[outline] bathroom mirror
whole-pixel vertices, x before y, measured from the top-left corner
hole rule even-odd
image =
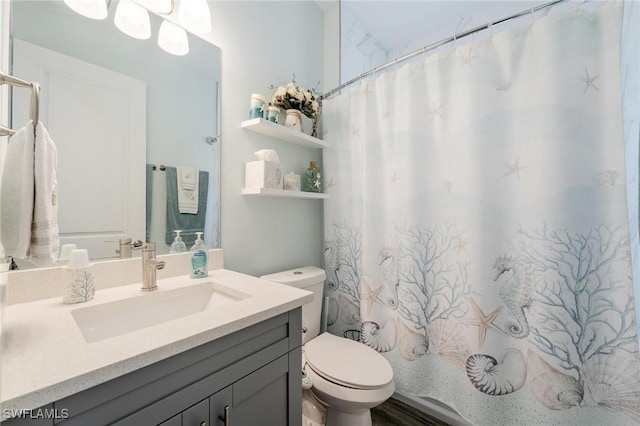
[[[113,20],[118,1],[110,1],[109,16],[103,20],[93,20],[77,14],[60,1],[12,1],[11,8],[12,75],[41,84],[40,119],[48,130],[58,150],[59,220],[61,244],[76,244],[78,248],[87,248],[92,259],[117,259],[118,240],[125,237],[156,242],[159,254],[170,252],[165,234],[166,226],[167,180],[164,166],[191,167],[208,172],[208,190],[206,201],[205,242],[209,248],[220,247],[220,185],[219,98],[221,54],[218,47],[192,34],[188,34],[189,52],[181,57],[170,54],[158,47],[157,38],[162,18],[151,13],[151,37],[145,41],[129,37],[117,29]],[[29,118],[29,90],[16,89],[11,92],[11,127],[22,128]],[[17,262],[22,269],[30,266],[26,262]]]

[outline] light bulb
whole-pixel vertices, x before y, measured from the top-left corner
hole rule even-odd
[[[105,19],[108,15],[107,4],[107,0],[64,0],[65,4],[74,11],[79,14],[92,19],[101,20]]]
[[[158,38],[158,45],[164,50],[169,53],[180,56],[185,55],[189,52],[189,46],[186,32],[184,29],[169,21],[164,20],[160,26]]]
[[[135,3],[130,0],[120,0],[115,13],[114,22],[117,28],[126,34],[137,39],[148,39],[151,35],[149,14],[146,9]]]
[[[211,14],[208,5],[207,0],[181,0],[179,6],[178,17],[179,21],[183,27],[196,34],[208,34],[211,30]]]

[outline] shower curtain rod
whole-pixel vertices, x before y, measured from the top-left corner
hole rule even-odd
[[[495,25],[517,18],[531,14],[542,9],[548,8],[560,3],[567,1],[565,0],[555,0],[550,2],[539,5],[507,17],[482,25],[478,26],[425,46],[402,56],[396,58],[382,65],[375,67],[368,71],[354,78],[323,94],[321,99],[326,99],[341,90],[367,77],[391,66],[407,60],[414,57],[435,49],[446,44],[468,36],[480,31],[488,29]]]

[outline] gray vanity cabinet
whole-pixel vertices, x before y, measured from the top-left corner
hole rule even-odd
[[[180,413],[162,423],[161,424],[160,426],[182,426],[182,413]]]
[[[192,406],[163,422],[158,426],[220,426],[224,425],[241,426],[273,426],[296,425],[300,423],[302,417],[296,417],[297,421],[289,422],[289,398],[287,397],[289,385],[289,355],[284,355],[275,360]],[[154,425],[157,418],[150,412],[159,410],[152,408],[143,410],[115,424],[118,425],[140,425],[145,424]],[[161,405],[170,406],[167,401],[160,401]]]
[[[51,421],[50,425],[70,426],[105,425],[130,426],[272,426],[301,425],[301,309],[293,310],[130,373],[53,403],[54,408],[68,410],[70,418]],[[13,426],[22,423],[17,420],[3,422],[1,426]]]

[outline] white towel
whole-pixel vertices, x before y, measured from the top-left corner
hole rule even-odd
[[[10,138],[4,162],[2,185],[0,189],[0,214],[2,219],[0,223],[0,239],[5,251],[5,255],[21,259],[26,259],[29,251],[31,236],[31,227],[33,216],[34,194],[34,153],[35,141],[33,124],[31,120],[26,126],[22,128]]]
[[[197,169],[188,167],[176,167],[177,171],[176,176],[177,176],[178,208],[179,212],[183,214],[198,214],[199,172]],[[184,179],[180,177],[184,175]]]
[[[191,167],[177,167],[178,177],[178,188],[186,190],[194,190],[196,187],[196,183],[198,179],[198,169]]]
[[[31,229],[30,261],[37,266],[52,266],[57,259],[59,248],[58,221],[58,193],[57,170],[57,149],[46,128],[39,122],[36,128],[34,169],[35,181],[35,193],[33,213],[33,221]]]

